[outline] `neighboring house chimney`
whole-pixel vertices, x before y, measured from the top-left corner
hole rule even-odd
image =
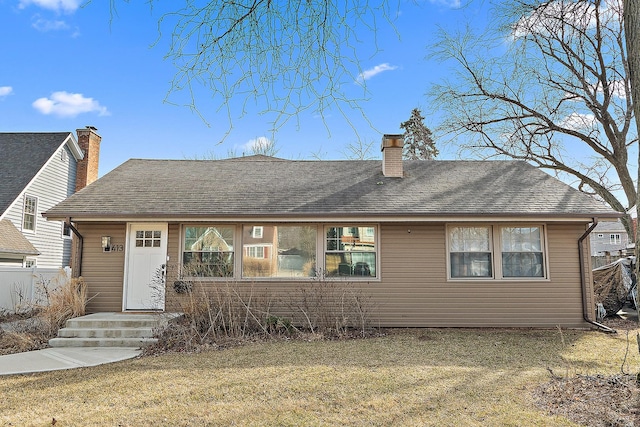
[[[383,155],[382,171],[384,176],[391,177],[403,177],[403,164],[402,157],[404,141],[403,135],[399,134],[384,134],[382,141],[382,146],[381,148]]]
[[[78,144],[84,153],[84,158],[78,162],[77,166],[75,191],[78,191],[95,181],[98,177],[98,172],[99,156],[101,137],[96,133],[97,129],[92,126],[87,126],[83,129],[77,129]]]

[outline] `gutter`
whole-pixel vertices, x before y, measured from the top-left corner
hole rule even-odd
[[[588,228],[582,236],[578,240],[579,266],[583,307],[583,319],[590,324],[597,327],[600,331],[613,334],[617,333],[617,331],[609,327],[596,322],[589,319],[588,315],[587,298],[586,292],[587,286],[585,277],[584,264],[585,259],[584,254],[583,243],[584,241],[598,224],[598,218],[594,216],[592,226]]]
[[[66,221],[67,225],[74,234],[78,239],[79,243],[78,244],[78,264],[77,273],[78,271],[77,277],[81,276],[82,274],[82,264],[83,242],[83,237],[78,231],[72,224],[70,218]]]

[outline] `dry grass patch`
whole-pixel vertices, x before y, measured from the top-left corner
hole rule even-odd
[[[625,335],[609,336],[597,332],[564,331],[562,340],[557,331],[507,330],[425,330],[391,331],[384,337],[360,340],[324,341],[284,341],[249,344],[224,350],[185,355],[173,354],[143,358],[93,368],[0,378],[0,425],[44,425],[56,418],[57,426],[93,425],[265,425],[323,425],[518,426],[576,426],[568,418],[550,413],[537,407],[532,396],[537,387],[549,381],[548,367],[555,372],[566,370],[582,373],[614,374],[619,372],[626,346]],[[629,356],[629,366],[638,368],[640,361],[637,351]]]
[[[49,339],[54,337],[68,319],[84,315],[87,298],[87,286],[82,278],[69,278],[63,270],[59,275],[50,281],[39,281],[38,286],[38,292],[42,294],[43,301],[39,304],[35,303],[23,304],[21,312],[11,315],[5,314],[0,320],[9,323],[5,330],[0,327],[0,355],[36,350],[47,347]]]

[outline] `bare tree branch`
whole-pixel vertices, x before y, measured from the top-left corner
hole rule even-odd
[[[442,34],[434,55],[443,61],[455,64],[455,77],[435,87],[431,94],[432,100],[446,115],[440,130],[465,138],[461,150],[485,158],[492,157],[522,159],[560,175],[573,177],[581,190],[598,197],[622,213],[636,202],[637,190],[628,162],[629,148],[637,144],[637,132],[632,128],[633,114],[622,18],[622,4],[617,1],[594,0],[562,1],[521,0],[506,4],[498,13],[503,19],[494,38],[491,33],[478,37],[469,32],[455,36]]]

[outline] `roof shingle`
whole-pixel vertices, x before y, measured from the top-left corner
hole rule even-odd
[[[0,215],[7,210],[12,203],[20,194],[43,166],[69,136],[70,132],[55,132],[51,133],[0,133],[0,190]]]
[[[25,255],[37,255],[40,253],[24,236],[14,225],[10,220],[0,220],[0,253],[7,253]]]
[[[254,158],[217,160],[129,160],[88,187],[70,197],[47,212],[47,217],[149,217],[202,218],[256,216],[380,216],[405,215],[436,216],[503,215],[585,215],[618,216],[612,209],[522,161],[404,161],[405,178],[389,178],[382,175],[380,161],[292,161],[258,156]]]

